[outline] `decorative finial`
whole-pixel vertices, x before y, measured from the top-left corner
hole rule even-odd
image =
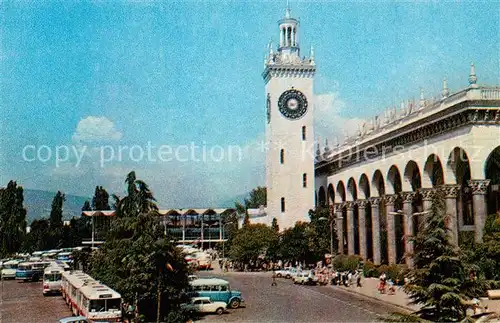
[[[447,98],[449,95],[449,91],[447,83],[447,79],[445,77],[443,80],[442,98],[443,99]]]
[[[477,77],[475,71],[475,67],[473,62],[471,62],[470,70],[469,81],[470,87],[475,88],[477,87]]]
[[[272,40],[270,40],[268,45],[269,49],[269,54],[271,58],[274,53],[273,50],[273,45]]]
[[[291,12],[289,4],[289,0],[287,0],[286,10],[285,17],[286,18],[290,18],[291,16]]]
[[[328,139],[325,139],[325,145],[324,152],[327,153],[331,150],[330,149],[328,143]]]
[[[310,54],[310,58],[313,63],[314,61],[314,49],[313,45],[311,45]]]
[[[421,109],[425,107],[425,103],[424,92],[423,88],[420,88],[420,107]]]

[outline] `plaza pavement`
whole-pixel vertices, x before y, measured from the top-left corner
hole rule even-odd
[[[380,279],[371,277],[373,278],[364,278],[362,281],[362,286],[358,287],[354,284],[348,287],[342,286],[335,286],[327,285],[333,288],[339,288],[348,292],[373,299],[388,304],[401,308],[402,310],[411,312],[416,311],[421,307],[410,303],[410,299],[404,291],[402,286],[397,286],[394,294],[382,294],[378,291],[377,286]],[[482,305],[486,305],[489,311],[500,313],[500,300],[490,300],[487,298],[481,298],[480,300]],[[223,274],[217,262],[213,262],[213,274]]]

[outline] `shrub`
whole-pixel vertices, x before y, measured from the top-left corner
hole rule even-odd
[[[405,274],[409,271],[406,265],[397,264],[399,265],[397,265],[382,265],[378,267],[378,275],[379,277],[382,273],[386,273],[388,279],[390,279],[395,282],[398,281],[401,285],[404,281]]]
[[[359,256],[355,255],[337,255],[333,260],[333,268],[334,268],[339,271],[348,271],[355,270],[359,267],[360,261],[363,259]]]
[[[377,268],[374,263],[370,261],[367,261],[364,263],[363,274],[366,277],[378,277],[378,272]]]

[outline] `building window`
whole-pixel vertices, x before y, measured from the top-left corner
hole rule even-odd
[[[302,129],[302,140],[305,141],[306,139],[306,126],[303,126]]]
[[[281,199],[281,212],[285,212],[285,199],[283,196]]]
[[[305,172],[302,177],[303,183],[303,187],[306,188],[307,186],[307,175]]]
[[[280,163],[283,164],[284,164],[284,149],[281,149],[280,152]]]

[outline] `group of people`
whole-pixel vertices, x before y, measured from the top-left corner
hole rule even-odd
[[[122,304],[122,314],[123,322],[125,323],[129,323],[133,322],[135,315],[135,309],[134,305],[130,303],[125,302],[123,303]]]
[[[387,288],[388,286],[388,294],[390,295],[394,295],[396,292],[395,284],[394,283],[391,279],[387,279],[387,275],[384,273],[383,272],[379,278],[378,291],[382,294],[383,294],[387,293]]]
[[[360,271],[356,270],[352,270],[352,271],[341,272],[335,271],[332,273],[331,284],[334,285],[340,286],[341,285],[348,287],[352,285],[356,284],[357,287],[361,287],[362,274]]]

